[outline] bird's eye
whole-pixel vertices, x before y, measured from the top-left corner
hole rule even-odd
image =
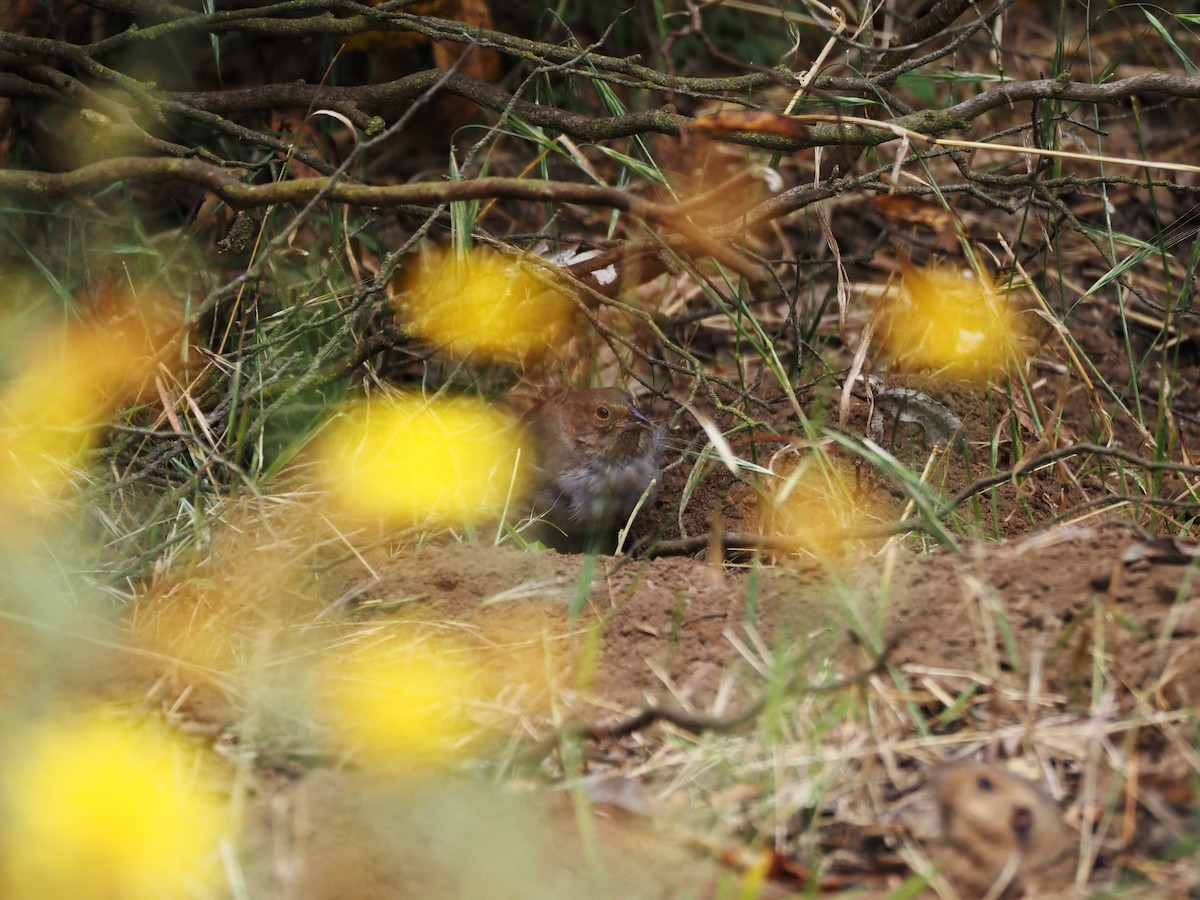
[[[610,410],[607,406],[601,405],[596,408],[595,411],[596,418],[601,421],[607,421],[611,416]]]
[[[994,783],[986,776],[979,776],[977,780],[977,785],[983,792],[991,792],[994,788]]]

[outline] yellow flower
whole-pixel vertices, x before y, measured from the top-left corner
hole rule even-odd
[[[123,403],[138,398],[161,366],[179,362],[176,348],[182,331],[178,308],[160,298],[139,301],[118,297],[102,321],[62,324],[26,338],[12,363],[12,378],[0,390],[0,494],[14,510],[25,510],[31,501],[59,496],[96,442],[101,424]]]
[[[760,506],[763,532],[789,539],[795,548],[824,562],[833,562],[848,555],[850,548],[863,548],[871,544],[853,536],[852,531],[878,525],[887,520],[886,507],[870,488],[859,489],[853,468],[819,451],[815,451],[784,478],[778,490],[764,498]]]
[[[531,263],[504,257],[484,248],[478,248],[464,255],[424,253],[415,264],[415,272],[407,278],[397,302],[404,326],[414,335],[460,356],[473,355],[513,363],[542,356],[560,337],[575,307],[562,292],[552,289]]]
[[[970,271],[944,267],[919,268],[905,263],[900,288],[886,295],[879,308],[880,338],[885,355],[898,370],[933,370],[956,377],[981,380],[1000,374],[1024,358],[1026,339],[1015,311],[990,280]]]
[[[374,764],[389,768],[420,768],[450,764],[462,757],[480,731],[470,713],[471,704],[479,704],[484,698],[481,664],[468,650],[428,635],[416,636],[394,636],[368,646],[360,645],[330,660],[322,674],[320,695],[325,716],[339,739]]]
[[[526,453],[522,452],[522,432],[516,420],[472,398],[452,398],[431,402],[416,396],[405,396],[352,403],[330,425],[315,449],[319,477],[335,502],[350,514],[377,517],[400,524],[419,524],[423,522],[472,522],[499,516],[509,497],[519,497],[523,489]]]
[[[91,716],[44,724],[9,746],[11,755],[3,775],[2,895],[10,900],[53,898],[124,900],[186,896],[212,874],[211,865],[227,820],[220,805],[199,792],[191,780],[195,751],[156,728],[134,727],[127,721]]]

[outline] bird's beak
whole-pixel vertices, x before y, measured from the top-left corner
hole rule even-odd
[[[621,431],[625,432],[651,430],[653,426],[650,420],[636,407],[630,406],[619,427]]]

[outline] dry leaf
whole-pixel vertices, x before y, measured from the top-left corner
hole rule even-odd
[[[810,136],[810,128],[792,117],[768,111],[742,110],[723,110],[715,114],[698,118],[690,124],[689,129],[710,137],[723,136],[741,132],[749,132],[771,134],[790,139],[799,140]]]
[[[903,194],[892,194],[872,197],[874,208],[892,225],[922,226],[935,232],[937,247],[949,254],[959,249],[959,237],[967,235],[965,227],[956,213],[934,202]]]
[[[448,41],[437,41],[433,43],[433,61],[439,69],[448,70],[465,54],[469,55],[459,70],[462,74],[490,83],[497,80],[500,68],[500,59],[496,50]],[[479,28],[492,29],[493,22],[487,4],[482,0],[443,0],[438,7],[439,16]]]

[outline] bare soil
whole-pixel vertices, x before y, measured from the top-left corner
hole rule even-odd
[[[950,745],[996,760],[1016,753],[1022,729],[1040,728],[1067,786],[1059,800],[1079,817],[1079,783],[1078,736],[1066,737],[1054,718],[1101,715],[1109,724],[1194,707],[1200,690],[1200,589],[1196,588],[1197,548],[1114,520],[1043,528],[1057,504],[1029,502],[1038,480],[1002,486],[989,498],[1009,538],[923,552],[912,537],[832,567],[790,557],[744,554],[597,559],[466,542],[446,542],[388,552],[378,549],[339,569],[326,594],[354,598],[335,614],[360,628],[416,619],[453,632],[489,656],[500,678],[537,670],[544,690],[527,707],[525,740],[535,746],[556,731],[611,727],[652,709],[668,715],[614,738],[583,741],[579,771],[626,786],[637,800],[595,789],[586,817],[598,831],[589,835],[561,793],[486,801],[516,805],[522,824],[556,849],[539,859],[546,896],[647,896],[712,895],[726,882],[741,884],[765,863],[718,828],[714,838],[656,777],[653,761],[697,722],[732,721],[769,693],[771,654],[789,657],[804,678],[787,688],[796,699],[833,673],[850,679],[870,670],[886,646],[881,675],[861,682],[920,708]],[[803,828],[795,834],[795,855],[771,856],[765,896],[810,889],[887,892],[909,872],[895,854],[899,834],[920,830],[888,824],[887,811],[858,788],[837,812],[847,820],[818,839],[827,863],[819,875],[805,867]],[[353,896],[390,896],[415,870],[452,893],[474,890],[492,875],[387,850],[376,837],[332,840],[318,828],[312,853],[297,856],[318,870],[296,896],[344,896],[324,881],[349,867],[368,883]],[[1185,816],[1195,798],[1185,767],[1157,730],[1113,726],[1147,768],[1144,786],[1161,808],[1133,804],[1127,840],[1103,848],[1096,877],[1119,852],[1161,852],[1171,841],[1160,817]],[[676,469],[649,519],[671,519],[665,538],[700,533],[715,517],[750,531],[757,515],[751,488],[719,474],[701,483],[679,524],[677,492],[685,474]],[[375,795],[349,774],[319,770],[267,793],[293,817],[298,804],[324,803],[330,816]],[[884,779],[885,797],[906,798],[926,777],[925,752],[901,753],[903,778]],[[515,811],[500,811],[484,825],[484,841],[499,840]],[[541,766],[557,771],[562,762],[550,743]],[[969,480],[962,471],[947,477],[951,493]],[[357,864],[365,851],[383,860],[374,869]],[[1165,869],[1159,885],[1190,883]],[[945,717],[951,698],[962,698],[955,716]],[[589,852],[610,861],[588,869]]]

